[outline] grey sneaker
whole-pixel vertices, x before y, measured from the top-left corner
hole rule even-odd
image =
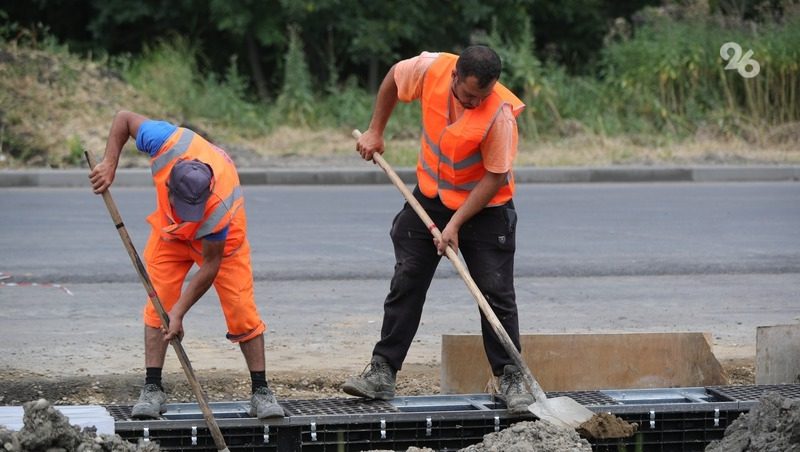
[[[260,419],[276,417],[284,417],[285,415],[283,408],[279,405],[275,396],[269,387],[265,386],[257,389],[252,395],[250,402],[250,406],[249,415]]]
[[[386,361],[381,356],[375,356],[364,370],[360,376],[348,378],[342,387],[343,392],[351,395],[370,399],[389,400],[393,399],[395,394],[396,377],[396,373]]]
[[[516,365],[505,365],[503,375],[499,376],[499,385],[500,393],[498,397],[505,401],[508,410],[514,414],[520,414],[529,413],[528,406],[534,402],[533,396],[526,390],[522,373]]]
[[[166,410],[165,404],[166,400],[166,394],[157,384],[146,384],[142,389],[138,400],[132,409],[131,417],[137,419],[158,419]]]

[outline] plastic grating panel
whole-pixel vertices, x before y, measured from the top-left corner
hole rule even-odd
[[[598,391],[581,391],[577,392],[547,392],[546,394],[548,398],[560,397],[565,396],[571,398],[582,405],[586,406],[597,405],[615,405],[616,403],[614,399]]]
[[[388,422],[371,422],[327,425],[311,424],[300,426],[271,426],[267,432],[258,427],[222,428],[226,444],[231,452],[282,451],[325,452],[353,452],[377,449],[404,450],[412,446],[432,448],[440,452],[454,451],[482,441],[483,435],[509,427],[509,420],[450,419],[446,420]],[[163,430],[149,430],[148,435],[150,441],[159,444],[161,451],[216,451],[213,439],[207,429],[199,427],[194,435],[187,427]],[[117,432],[127,441],[135,443],[142,439],[142,432],[129,432]]]
[[[284,447],[280,441],[287,440],[291,441],[296,434],[287,430],[284,439],[278,429],[273,428],[265,429],[261,427],[231,427],[222,429],[223,436],[227,447],[232,452],[277,452],[285,450],[297,450],[292,447]],[[159,445],[161,451],[203,451],[216,452],[217,449],[212,436],[206,428],[198,426],[195,432],[189,428],[150,430],[147,435],[148,441]],[[142,431],[128,431],[116,433],[132,444],[140,444],[145,439]]]
[[[131,417],[132,405],[104,405],[104,407],[109,413],[116,421],[128,421],[132,420]]]
[[[326,424],[312,423],[295,426],[269,426],[267,431],[260,427],[229,427],[222,430],[230,452],[283,451],[322,452],[351,452],[377,449],[404,450],[411,446],[432,448],[440,452],[451,452],[481,442],[485,434],[506,428],[516,420],[510,419],[466,419],[457,417],[444,420],[436,419],[417,421],[382,421],[374,418],[368,422],[340,424]],[[639,423],[639,431],[631,438],[591,441],[594,452],[702,452],[711,441],[722,439],[727,426],[740,415],[742,411],[723,411],[718,413],[710,412],[675,413],[641,413],[621,415],[626,421]],[[216,451],[213,440],[207,430],[201,427],[193,433],[187,427],[149,431],[149,439],[158,443],[163,451]],[[129,441],[135,442],[143,437],[142,432],[118,432]]]
[[[316,426],[313,432],[307,425],[302,428],[300,448],[303,452],[352,451],[361,451],[375,449],[405,450],[410,447],[430,447],[440,452],[455,451],[482,441],[484,435],[509,426],[508,420],[502,420],[495,426],[494,421],[462,419],[407,422],[386,422],[382,424],[378,422]]]
[[[289,416],[311,416],[344,415],[395,413],[399,412],[393,405],[385,401],[378,400],[366,401],[362,399],[352,398],[342,398],[340,399],[296,400],[285,400],[281,401],[281,405],[285,410]]]
[[[639,426],[637,433],[632,438],[600,440],[591,440],[593,451],[598,452],[632,452],[636,451],[659,452],[702,452],[711,441],[718,440],[724,436],[725,428],[741,415],[742,411],[722,411],[717,414],[713,412],[700,412],[682,413],[678,412],[664,413],[655,412],[653,416],[649,414],[622,414],[618,416],[629,422],[636,422]]]
[[[745,401],[754,401],[761,397],[765,392],[776,392],[786,398],[795,399],[800,400],[800,385],[794,384],[788,385],[766,385],[736,386],[732,385],[728,386],[718,386],[708,387],[707,390],[723,397],[727,397],[732,400]]]
[[[353,398],[343,398],[339,399],[299,400],[281,400],[280,404],[286,412],[287,416],[316,416],[337,415],[341,416],[371,414],[396,413],[401,412],[388,402],[379,400],[369,401]],[[132,421],[131,415],[132,405],[104,405],[110,414],[117,421]],[[215,413],[215,417],[220,418],[227,417]]]

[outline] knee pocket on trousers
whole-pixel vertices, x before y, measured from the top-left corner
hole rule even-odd
[[[404,259],[396,262],[394,270],[396,275],[402,278],[405,278],[413,281],[418,278],[429,274],[430,264],[421,263],[418,259]]]

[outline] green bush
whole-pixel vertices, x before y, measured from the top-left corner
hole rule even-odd
[[[298,127],[307,127],[315,124],[316,118],[315,100],[312,90],[311,78],[300,38],[296,27],[289,27],[289,44],[285,59],[285,65],[284,80],[281,91],[275,103],[275,122]]]
[[[249,101],[246,96],[248,81],[237,71],[236,56],[232,57],[229,68],[223,79],[213,74],[203,75],[199,69],[197,51],[184,39],[179,37],[169,41],[163,41],[153,48],[146,48],[141,58],[123,64],[124,76],[133,86],[153,99],[157,99],[160,105],[168,111],[164,113],[183,122],[193,122],[204,121],[229,128],[238,133],[265,133],[268,129],[267,115],[264,107]]]
[[[684,134],[693,131],[697,125],[713,118],[751,123],[766,126],[800,120],[797,95],[800,90],[800,74],[798,67],[800,56],[800,17],[788,17],[784,23],[748,24],[738,22],[726,23],[717,16],[680,22],[665,19],[643,27],[632,39],[608,46],[603,53],[604,82],[615,89],[618,95],[605,98],[607,107],[623,118],[626,132],[636,131],[634,117],[642,117],[658,131]],[[760,65],[760,73],[752,78],[746,78],[734,70],[725,70],[726,63],[720,55],[720,47],[727,42],[736,42],[744,52],[753,49],[753,57]]]
[[[502,82],[520,96],[528,107],[519,120],[521,133],[533,138],[559,137],[585,131],[605,136],[629,134],[653,143],[689,136],[705,124],[726,135],[742,135],[743,131],[800,121],[800,15],[791,14],[779,21],[756,24],[710,15],[689,19],[656,18],[636,30],[633,36],[607,43],[601,53],[593,75],[570,75],[563,66],[540,61],[534,54],[533,34],[528,21],[520,34],[506,36],[495,26],[486,39],[505,61]],[[327,85],[316,90],[297,29],[291,28],[284,63],[284,81],[276,100],[264,104],[248,99],[249,82],[238,70],[234,56],[224,77],[200,74],[197,50],[180,37],[147,49],[138,60],[129,61],[124,73],[132,84],[167,107],[168,113],[184,120],[202,120],[222,125],[239,134],[262,134],[281,124],[294,127],[367,128],[375,96],[361,87],[354,76],[340,83],[333,67]],[[743,78],[737,71],[725,70],[726,62],[719,56],[722,43],[736,41],[744,51],[752,49],[761,71],[755,78]],[[387,127],[387,139],[417,136],[421,117],[418,103],[398,105]]]
[[[722,134],[751,136],[750,131],[800,120],[800,15],[787,11],[786,17],[762,23],[745,22],[729,17],[702,15],[694,18],[677,20],[661,14],[652,14],[648,23],[638,28],[633,36],[609,42],[602,50],[594,76],[570,75],[563,66],[540,62],[534,54],[533,34],[527,25],[520,35],[505,36],[495,25],[487,42],[498,51],[504,63],[502,82],[520,96],[528,107],[519,119],[521,133],[531,138],[564,136],[585,130],[602,135],[634,135],[654,144],[691,135],[702,125],[712,125]],[[754,78],[743,78],[737,71],[725,70],[726,63],[720,56],[720,47],[729,40],[738,43],[745,52],[752,48],[761,72]]]

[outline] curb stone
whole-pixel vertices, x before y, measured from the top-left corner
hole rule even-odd
[[[607,167],[587,168],[576,167],[546,168],[524,167],[514,169],[516,183],[591,183],[614,182],[746,182],[769,181],[800,181],[800,165],[785,166],[708,166],[686,167]],[[316,168],[305,167],[301,168],[248,168],[239,170],[241,185],[295,185],[390,184],[388,179],[379,169],[368,167]],[[0,187],[88,187],[87,169],[54,170],[50,169],[20,170],[0,170]],[[152,185],[151,173],[146,169],[119,169],[113,184],[118,187],[143,187]],[[395,169],[403,181],[410,184],[415,182],[415,168],[404,167]]]

